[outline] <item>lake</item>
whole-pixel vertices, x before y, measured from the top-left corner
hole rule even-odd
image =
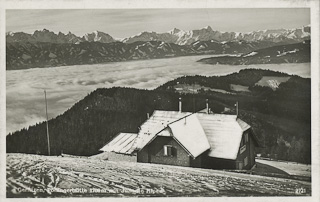
[[[267,69],[284,72],[290,74],[295,74],[304,77],[310,77],[310,63],[286,64],[240,65],[242,66],[220,65],[210,65],[196,62],[197,60],[211,56],[193,56],[159,59],[109,63],[105,64],[83,65],[68,66],[48,68],[39,68],[20,70],[6,71],[6,108],[7,134],[14,131],[45,120],[45,111],[44,88],[47,92],[49,119],[53,118],[65,111],[78,101],[97,88],[107,88],[115,86],[131,87],[145,89],[153,89],[166,82],[184,75],[204,75],[208,76],[217,75],[225,75],[230,73],[237,72],[242,69],[249,68]]]

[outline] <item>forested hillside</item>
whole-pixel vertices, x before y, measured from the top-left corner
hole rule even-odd
[[[240,65],[263,64],[268,64],[291,63],[305,63],[311,61],[311,47],[310,40],[308,40],[303,42],[294,44],[278,45],[272,47],[257,49],[251,52],[247,52],[239,56],[226,56],[205,58],[198,61],[201,62],[214,65],[217,64]]]
[[[209,98],[209,106],[215,113],[235,113],[234,105],[238,100],[240,109],[238,117],[250,124],[264,147],[257,150],[263,155],[275,158],[306,163],[310,163],[311,159],[311,90],[310,79],[264,70],[249,69],[221,77],[216,76],[212,77],[194,76],[182,77],[167,83],[152,91],[126,88],[97,89],[84,98],[63,114],[49,121],[50,140],[52,153],[56,155],[63,153],[82,155],[90,155],[98,153],[100,148],[120,132],[138,132],[138,127],[147,117],[146,113],[152,113],[154,109],[163,110],[178,110],[178,98],[182,96],[183,106],[182,111],[197,111],[205,108],[205,100]],[[7,136],[7,152],[17,152],[47,154],[46,127],[45,123],[40,123]],[[263,82],[267,79],[273,82]],[[280,80],[285,78],[285,82]]]
[[[310,163],[311,159],[311,154],[310,150],[311,144],[311,80],[295,76],[288,75],[284,73],[265,70],[246,69],[226,76],[218,77],[190,76],[182,77],[169,82],[157,88],[171,92],[179,92],[179,88],[183,85],[189,86],[190,92],[183,91],[183,93],[192,93],[196,90],[195,96],[203,95],[223,105],[209,105],[213,110],[217,112],[221,111],[225,108],[232,109],[222,113],[231,113],[235,114],[234,104],[238,101],[240,110],[239,117],[251,125],[258,136],[264,148],[257,149],[263,156],[287,160]],[[272,81],[282,78],[289,78],[288,81],[279,84],[275,90],[268,86],[261,86],[256,84],[264,77],[268,78]],[[239,89],[233,89],[232,85],[239,87]],[[245,86],[247,90],[240,90]],[[216,90],[223,90],[223,93]]]

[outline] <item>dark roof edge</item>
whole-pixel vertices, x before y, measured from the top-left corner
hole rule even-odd
[[[252,136],[257,147],[263,147],[263,146],[260,141],[259,139],[253,130],[253,128],[251,127],[249,128],[245,131],[243,132],[250,131],[251,131]]]

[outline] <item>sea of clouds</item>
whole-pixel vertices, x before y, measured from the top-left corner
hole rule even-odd
[[[303,77],[310,77],[310,63],[270,65],[244,65],[240,66],[222,65],[210,65],[197,62],[195,61],[209,56],[190,56],[176,58],[132,61],[90,65],[81,65],[45,68],[38,68],[23,70],[6,71],[6,129],[7,133],[21,129],[45,120],[45,111],[44,88],[47,92],[48,108],[49,119],[53,118],[65,111],[78,101],[97,88],[107,88],[115,86],[121,86],[145,89],[153,89],[166,82],[184,75],[204,75],[208,76],[215,75],[225,75],[233,72],[237,72],[241,69],[250,68],[257,68],[274,70],[299,75]]]

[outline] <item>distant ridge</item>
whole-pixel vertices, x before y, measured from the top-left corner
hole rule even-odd
[[[217,64],[240,65],[263,64],[268,64],[291,63],[303,63],[311,61],[311,44],[309,39],[305,41],[300,43],[293,44],[279,45],[261,49],[258,49],[241,55],[235,56],[228,56],[216,57],[204,58],[198,61],[203,63],[212,64]]]
[[[80,42],[77,44],[67,43],[31,42],[15,42],[6,44],[6,69],[8,70],[34,68],[62,66],[71,65],[92,64],[96,64],[108,62],[116,62],[132,60],[140,60],[184,56],[210,54],[237,54],[250,52],[259,49],[277,45],[277,43],[264,41],[252,42],[231,42],[221,43],[213,41],[199,41],[195,42],[190,45],[179,45],[172,43],[167,43],[159,41],[150,41],[146,42],[140,41],[132,43],[115,42],[107,43],[96,42],[99,38],[94,37],[89,35],[91,42]],[[102,39],[107,40],[111,39],[103,35]]]
[[[232,58],[230,57],[207,59],[201,61],[212,64],[259,64],[282,63],[291,63],[310,62],[310,41],[306,41],[293,44],[278,43],[265,41],[248,42],[244,41],[236,41],[221,43],[213,40],[205,41],[197,41],[189,45],[179,45],[172,43],[167,43],[159,41],[149,41],[147,42],[139,41],[132,43],[115,42],[109,43],[104,43],[96,42],[99,38],[89,35],[91,42],[79,42],[79,44],[65,43],[31,42],[15,42],[6,44],[6,69],[9,70],[33,68],[50,67],[71,65],[92,64],[96,64],[108,62],[117,62],[133,60],[139,60],[185,56],[212,54],[227,54],[236,55]],[[276,47],[267,51],[265,57],[261,54],[253,55],[252,57],[240,56],[240,54],[251,54],[255,51],[271,47]],[[112,40],[107,36],[101,34],[101,39],[106,40]],[[277,57],[277,51],[284,54]],[[269,54],[268,51],[272,51],[272,55]]]

